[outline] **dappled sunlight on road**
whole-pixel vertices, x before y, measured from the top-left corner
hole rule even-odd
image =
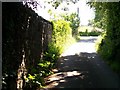
[[[60,82],[64,82],[66,81],[62,79],[65,79],[63,78],[75,76],[79,76],[81,73],[77,71],[70,71],[66,72],[59,72],[53,75],[55,76],[51,78],[50,77],[48,81],[51,82],[56,80],[60,80]]]
[[[78,71],[73,70],[73,71],[60,72],[56,73],[53,75],[48,78],[50,79],[48,79],[46,84],[50,84],[52,88],[53,85],[53,87],[57,86],[61,83],[67,83],[69,78],[75,77],[73,78],[76,79],[76,80],[80,78],[80,79],[84,79],[85,76],[82,74],[82,71],[81,73]]]
[[[73,55],[63,56],[59,59],[61,60],[58,60],[58,65],[59,63],[57,70],[54,70],[55,73],[52,75],[46,78],[46,82],[47,88],[63,88],[68,87],[66,88],[71,88],[75,87],[80,88],[87,86],[88,87],[93,87],[93,84],[97,82],[95,82],[90,80],[90,78],[94,76],[95,78],[95,75],[91,75],[94,73],[92,73],[93,71],[89,68],[87,67],[91,67],[90,63],[93,62],[96,57],[96,53],[91,53],[81,52],[81,53],[77,55]]]
[[[87,37],[81,37],[81,40],[77,43],[74,44],[63,53],[62,56],[72,55],[79,54],[81,52],[93,53],[96,52],[95,47],[95,42],[97,39],[97,37],[94,37],[90,36],[92,37],[89,36]]]

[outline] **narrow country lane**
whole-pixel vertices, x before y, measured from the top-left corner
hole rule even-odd
[[[46,84],[47,84],[46,88],[120,88],[120,79],[117,74],[113,72],[110,68],[101,58],[96,52],[95,49],[95,42],[97,39],[97,37],[81,37],[81,40],[78,42],[74,44],[63,53],[61,58],[58,61],[57,65],[58,67],[54,74],[46,78]]]

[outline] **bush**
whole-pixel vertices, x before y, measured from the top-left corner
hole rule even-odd
[[[119,68],[120,62],[120,3],[97,3],[94,2],[90,3],[91,6],[95,8],[96,16],[96,20],[95,24],[96,22],[100,22],[100,23],[97,24],[100,26],[105,30],[106,34],[104,38],[102,39],[100,44],[99,45],[98,51],[105,60],[109,63],[113,70],[115,70],[115,71],[120,73],[120,66]],[[104,15],[102,14],[103,12],[104,14]],[[101,23],[101,25],[99,24]]]
[[[119,70],[120,72],[120,63],[118,62],[114,62],[116,61],[110,63],[109,61],[110,66],[115,72],[120,73]]]
[[[79,32],[80,36],[97,36],[101,34],[101,32],[96,31],[86,32],[88,31],[84,32]]]
[[[52,39],[52,43],[53,43],[55,47],[59,49],[59,53],[61,54],[65,49],[66,48],[67,48],[69,44],[68,43],[69,40],[70,42],[69,38],[70,40],[71,38],[71,42],[75,40],[72,38],[72,30],[71,30],[69,22],[68,22],[64,20],[55,20],[57,21],[52,21],[54,26]]]
[[[100,42],[96,44],[98,53],[103,57],[103,58],[110,66],[114,71],[120,73],[120,62],[119,61],[120,55],[117,54],[119,53],[115,53],[115,44],[112,42],[111,41],[107,36],[103,36],[102,38],[101,36]],[[119,51],[119,48],[117,48],[117,51]]]

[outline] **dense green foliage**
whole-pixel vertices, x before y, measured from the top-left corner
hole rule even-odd
[[[71,14],[67,15],[69,14],[63,15],[62,14],[63,19],[70,22],[70,26],[72,30],[72,35],[74,36],[78,34],[78,28],[80,24],[80,18],[79,18],[77,13],[73,13]]]
[[[98,27],[98,28],[105,29],[106,28],[106,23],[107,23],[107,10],[104,9],[105,6],[105,4],[107,4],[107,3],[100,3],[100,2],[99,3],[89,3],[91,5],[91,7],[94,7],[95,8],[95,18],[94,19],[89,21],[90,24],[92,24],[94,27]],[[99,5],[98,5],[99,4]],[[104,5],[103,4],[104,4]],[[103,6],[102,6],[103,5]],[[104,14],[103,14],[104,13]]]
[[[98,31],[94,31],[88,32],[87,30],[84,32],[79,32],[80,36],[97,36],[101,34],[102,33]]]
[[[99,3],[101,2],[97,3],[93,2],[88,4],[92,5],[91,6],[95,8],[96,15],[95,22],[96,22],[100,23],[98,25],[105,30],[105,34],[103,35],[101,36],[103,36],[100,44],[99,45],[98,52],[103,56],[113,69],[114,71],[115,69],[115,71],[120,73],[120,52],[119,54],[120,50],[120,2],[114,3],[116,2],[112,3],[108,2],[101,3],[103,2]]]
[[[72,37],[72,29],[70,27],[69,22],[66,21],[61,19],[62,20],[57,20],[53,21],[53,25],[54,27],[52,39],[53,41],[52,42],[53,46],[54,44],[57,49],[58,47],[59,53],[60,54],[64,51],[66,47],[72,43],[73,40],[74,42],[74,39]]]
[[[48,50],[45,54],[45,60],[50,61],[51,65],[51,67],[54,67],[56,61],[63,52],[64,50],[68,48],[68,46],[70,46],[73,42],[74,44],[75,40],[72,36],[72,30],[71,30],[69,22],[68,22],[64,20],[60,19],[61,20],[54,20],[52,21],[53,25],[52,40],[49,44]]]

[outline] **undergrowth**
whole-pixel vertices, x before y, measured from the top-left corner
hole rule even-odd
[[[95,47],[97,51],[102,57],[105,62],[110,66],[112,70],[119,74],[120,74],[120,62],[116,60],[115,61],[116,57],[113,57],[113,48],[111,48],[113,45],[113,43],[106,39],[107,35],[106,37],[106,33],[103,33],[103,34],[99,36],[97,42],[96,40],[96,44]],[[118,55],[117,58],[119,57]]]

